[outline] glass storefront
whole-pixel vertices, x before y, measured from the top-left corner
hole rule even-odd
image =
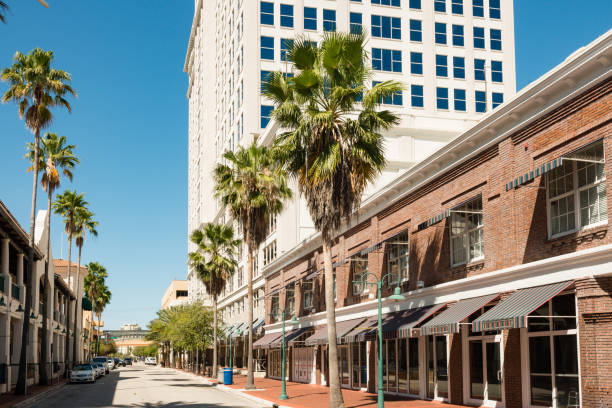
[[[268,361],[269,365],[268,370],[268,376],[273,378],[282,379],[282,360],[281,355],[282,357],[281,349],[272,349],[268,351]],[[289,353],[286,353],[285,358],[286,356],[286,374],[288,373],[289,367],[287,358]]]
[[[447,343],[446,336],[427,336],[427,396],[432,399],[443,398],[448,398],[448,374]]]

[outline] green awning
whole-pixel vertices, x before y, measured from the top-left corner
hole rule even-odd
[[[87,297],[83,297],[82,300],[82,310],[87,311],[92,311],[93,308],[92,303]]]
[[[527,316],[552,298],[568,288],[575,281],[566,281],[557,283],[518,290],[511,295],[506,299],[476,319],[472,324],[472,331],[498,330],[527,327]]]
[[[420,328],[421,335],[436,335],[454,333],[460,333],[459,324],[481,308],[497,298],[500,294],[493,294],[479,297],[461,300],[451,306],[436,316]]]

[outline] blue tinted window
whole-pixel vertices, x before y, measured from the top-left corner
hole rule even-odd
[[[267,105],[261,105],[261,122],[260,124],[261,128],[266,128],[270,120],[270,116],[272,111],[273,111],[273,106]]]
[[[492,82],[496,82],[501,83],[503,82],[503,76],[502,61],[491,61],[491,78]]]
[[[487,112],[486,111],[486,93],[483,91],[475,91],[475,106],[476,112],[481,113]]]
[[[409,24],[410,28],[410,41],[421,42],[422,42],[422,22],[419,20],[413,20],[411,19]]]
[[[476,17],[484,17],[484,0],[473,0],[473,16]]]
[[[378,70],[392,72],[402,72],[402,62],[401,51],[397,50],[382,49],[376,48],[372,48],[372,63],[373,69]]]
[[[334,10],[324,9],[323,12],[323,30],[326,31],[336,31],[336,11]]]
[[[453,74],[454,78],[463,79],[465,79],[465,61],[464,57],[460,57],[454,56],[453,59]]]
[[[484,81],[485,79],[485,60],[479,59],[475,59],[474,62],[474,72],[475,80]]]
[[[423,87],[422,85],[411,85],[411,105],[414,107],[424,107]]]
[[[502,43],[501,30],[497,29],[491,29],[490,32],[490,46],[491,50],[502,50]]]
[[[377,5],[384,5],[389,6],[400,7],[401,5],[401,0],[371,0],[371,3]]]
[[[286,27],[293,28],[294,26],[294,7],[293,5],[281,4],[280,7],[280,24],[282,27]]]
[[[448,77],[447,57],[446,55],[436,55],[436,76],[441,77]]]
[[[415,74],[422,75],[423,73],[423,60],[422,53],[418,52],[410,52],[410,68],[411,74]]]
[[[459,111],[466,111],[466,91],[463,89],[455,89],[454,92],[454,110]]]
[[[503,93],[492,92],[492,107],[493,109],[503,103]]]
[[[271,76],[271,71],[261,70],[260,74],[261,88],[262,93],[264,90],[265,83]]]
[[[449,103],[448,88],[438,87],[436,89],[436,101],[437,109],[448,110],[449,106]]]
[[[352,12],[350,14],[350,31],[353,33],[361,33],[363,28],[362,27],[362,13]]]
[[[436,22],[435,25],[435,43],[438,44],[446,44],[447,42],[446,24],[444,23],[440,23]]]
[[[434,11],[439,12],[446,12],[446,0],[434,0]]]
[[[316,8],[308,7],[304,7],[304,29],[309,30],[317,30],[317,10]]]
[[[414,9],[421,9],[421,0],[410,0],[409,3],[409,8]]]
[[[501,0],[489,0],[489,17],[492,19],[501,19],[500,1]]]
[[[371,15],[371,32],[373,37],[386,38],[401,39],[401,19],[396,17],[391,17],[375,15]]]
[[[452,42],[454,46],[464,46],[464,27],[461,25],[457,25],[453,24],[452,27]]]
[[[263,24],[270,25],[274,25],[274,3],[261,1],[263,2],[260,2],[260,23]]]
[[[292,39],[281,39],[281,44],[280,42],[281,48],[281,60],[284,61],[289,60],[287,54],[289,50],[293,45],[294,40]]]
[[[403,95],[402,91],[400,91],[390,96],[383,97],[380,103],[389,105],[393,105],[402,106],[403,104]],[[373,81],[371,86],[375,86],[375,85],[380,83],[380,81]]]
[[[263,59],[270,60],[274,60],[274,37],[262,36],[261,37],[261,49],[260,58]]]
[[[451,12],[454,14],[462,15],[463,13],[463,0],[451,0]]]
[[[474,27],[473,29],[474,41],[474,48],[484,49],[485,47],[485,32],[484,28],[480,27]]]

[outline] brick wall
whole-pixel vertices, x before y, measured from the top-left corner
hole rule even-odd
[[[449,357],[449,371],[450,393],[449,397],[452,404],[463,404],[463,391],[462,344],[461,333],[449,335],[449,344],[450,348]],[[470,381],[467,378],[466,381]]]
[[[520,329],[503,330],[503,354],[504,358],[503,367],[503,375],[506,407],[522,407],[522,394],[521,371],[521,356],[520,333]]]

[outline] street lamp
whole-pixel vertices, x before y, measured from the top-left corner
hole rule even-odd
[[[281,313],[282,327],[282,354],[281,358],[282,358],[281,364],[282,370],[282,389],[280,397],[279,395],[279,400],[285,400],[289,398],[286,392],[286,373],[285,350],[285,313],[284,309]],[[299,323],[299,322],[294,314],[289,323],[294,325]],[[271,314],[271,316],[277,317],[279,314]]]
[[[390,280],[393,276],[392,272],[382,276],[379,280],[376,275],[370,272],[366,272],[361,276],[361,280],[353,281],[354,284],[377,285],[378,312],[378,317],[377,332],[379,348],[378,359],[378,375],[377,398],[377,408],[384,408],[383,377],[382,354],[383,354],[382,331],[382,287],[385,279]],[[389,300],[398,301],[405,300],[405,296],[401,295],[401,290],[398,285],[394,290],[394,294],[388,297]],[[367,276],[369,275],[373,276],[376,282],[367,282]]]

